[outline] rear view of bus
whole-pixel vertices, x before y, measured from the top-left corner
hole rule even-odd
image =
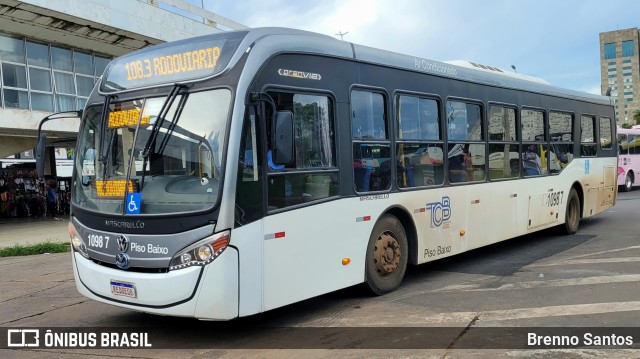
[[[78,138],[73,187],[73,214],[69,227],[74,252],[73,261],[75,278],[79,292],[94,299],[138,310],[172,315],[227,319],[237,316],[238,253],[229,247],[230,231],[217,225],[224,177],[224,158],[234,90],[229,84],[237,81],[229,71],[222,74],[234,55],[245,33],[236,32],[157,46],[116,59],[109,65],[101,82],[97,84],[84,112]],[[212,77],[217,79],[209,82],[195,81]]]

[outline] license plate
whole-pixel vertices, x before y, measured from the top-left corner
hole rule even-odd
[[[134,283],[123,282],[111,280],[110,283],[111,288],[111,292],[113,295],[122,296],[133,298],[136,298],[136,291]]]

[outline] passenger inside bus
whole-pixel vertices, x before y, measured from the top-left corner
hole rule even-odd
[[[464,182],[468,182],[472,178],[473,168],[471,156],[469,149],[469,144],[465,144],[462,148],[462,152],[455,154],[456,150],[450,151],[454,153],[449,158],[449,181],[452,183]]]
[[[416,187],[416,183],[413,171],[413,165],[412,165],[409,157],[405,157],[402,161],[402,164],[398,163],[398,173],[402,175],[405,182],[401,187]]]
[[[360,159],[354,159],[354,168],[355,182],[357,191],[361,191],[365,192],[370,190],[370,182],[371,174],[373,170],[373,160],[370,147],[367,145],[356,146],[356,148],[360,150]],[[354,157],[358,157],[356,152]]]
[[[524,176],[535,176],[541,174],[541,160],[539,155],[537,154],[536,149],[537,145],[533,144],[529,144],[522,156]]]

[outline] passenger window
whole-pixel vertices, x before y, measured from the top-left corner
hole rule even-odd
[[[548,153],[542,158],[548,161],[548,168],[550,173],[559,173],[565,168],[574,157],[573,124],[573,114],[557,112],[552,111],[549,115],[549,134],[551,143],[548,147]]]
[[[379,93],[361,90],[354,90],[351,94],[351,109],[352,121],[354,188],[358,192],[381,191],[389,189],[391,184],[390,142],[387,135],[387,129],[385,103],[385,97]]]
[[[269,210],[278,209],[338,195],[338,170],[336,166],[335,147],[335,139],[333,115],[333,103],[329,97],[320,95],[276,92],[269,92],[270,96],[275,100],[277,111],[289,111],[293,112],[294,140],[294,157],[292,162],[284,165],[273,163],[269,148],[266,155],[268,167],[268,204]],[[268,132],[267,143],[271,143],[271,133]],[[267,118],[271,118],[272,114],[268,111]],[[271,128],[269,123],[267,129]]]
[[[489,141],[517,141],[516,122],[516,113],[515,109],[501,106],[490,106],[489,123]]]
[[[581,119],[581,149],[580,149],[582,157],[592,157],[596,156],[596,146],[595,123],[595,117],[591,116],[582,116]]]
[[[602,117],[600,119],[600,140],[599,142],[602,150],[609,150],[613,148],[612,143],[613,134],[611,120],[610,118]]]
[[[447,135],[449,140],[478,141],[482,141],[482,122],[481,107],[476,104],[467,103],[455,101],[447,101]]]
[[[384,99],[382,94],[373,92],[354,90],[351,95],[352,115],[352,133],[354,139],[365,140],[377,139],[382,140],[387,138],[387,134],[385,118],[386,114],[385,112]]]
[[[449,143],[448,148],[448,171],[450,183],[470,182],[485,181],[485,143],[459,143],[455,144]]]
[[[401,95],[396,98],[397,116],[397,125],[398,131],[396,140],[397,185],[401,188],[406,188],[439,185],[444,182],[443,145],[440,136],[438,101],[432,99]]]
[[[524,178],[528,177],[544,175],[548,174],[547,158],[548,146],[546,145],[545,128],[545,119],[544,112],[538,110],[528,109],[521,110],[521,135],[523,143],[521,150],[521,165]]]
[[[354,181],[355,187],[357,192],[380,191],[387,190],[390,185],[391,176],[390,165],[390,146],[387,144],[374,144],[354,143],[353,147],[354,161]]]
[[[400,96],[397,102],[398,114],[398,140],[440,140],[438,105],[436,101],[432,99],[427,99],[410,96]]]
[[[449,141],[447,154],[448,162],[448,177],[450,183],[484,181],[486,177],[485,152],[486,146],[483,141],[482,127],[482,110],[481,106],[477,104],[455,101],[448,101],[446,106],[447,110],[447,134]]]
[[[489,124],[488,128],[489,138],[489,176],[490,180],[498,180],[512,178],[516,178],[520,176],[520,158],[518,149],[516,125],[516,110],[513,108],[491,105],[489,113]]]
[[[626,134],[618,134],[617,139],[617,141],[619,149],[619,154],[621,155],[625,155],[629,154],[630,144],[630,140],[634,137],[630,135],[628,139]]]
[[[549,121],[549,126],[550,142],[569,142],[573,140],[573,115],[566,113],[550,112]]]
[[[521,113],[521,128],[522,140],[527,142],[540,141],[545,142],[544,129],[545,129],[544,122],[544,113],[540,111],[527,109],[523,109]]]
[[[628,154],[640,154],[640,136],[634,135],[628,135],[627,140],[628,142],[624,143],[624,142],[620,144],[621,149],[622,147],[622,152],[623,154],[627,152],[628,150]]]

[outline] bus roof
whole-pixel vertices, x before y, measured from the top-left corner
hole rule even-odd
[[[184,45],[195,44],[217,43],[226,37],[235,39],[233,48],[234,54],[217,65],[224,65],[225,69],[218,68],[209,75],[214,76],[235,65],[242,55],[250,48],[258,63],[254,64],[255,69],[259,68],[262,62],[275,54],[289,52],[312,53],[353,59],[359,61],[409,70],[465,81],[499,87],[508,88],[608,105],[612,105],[612,100],[608,97],[566,89],[546,84],[539,81],[530,81],[523,77],[510,76],[506,74],[490,72],[388,51],[342,41],[326,35],[302,30],[274,27],[265,27],[207,35],[154,46],[137,51],[113,60],[105,72],[102,90],[105,91],[104,83],[113,82],[110,77],[115,65],[119,65],[118,79],[126,78],[125,65],[137,59],[144,60],[151,57],[161,57],[164,52],[168,56],[174,56],[188,50]],[[174,76],[165,78],[174,82],[181,80]],[[111,88],[109,92],[118,92],[126,88]],[[223,51],[219,59],[229,55]],[[191,75],[207,73],[194,71]],[[184,80],[196,80],[192,77]]]
[[[619,127],[617,129],[617,134],[627,134],[640,135],[640,126],[636,126],[633,128],[627,129]]]

